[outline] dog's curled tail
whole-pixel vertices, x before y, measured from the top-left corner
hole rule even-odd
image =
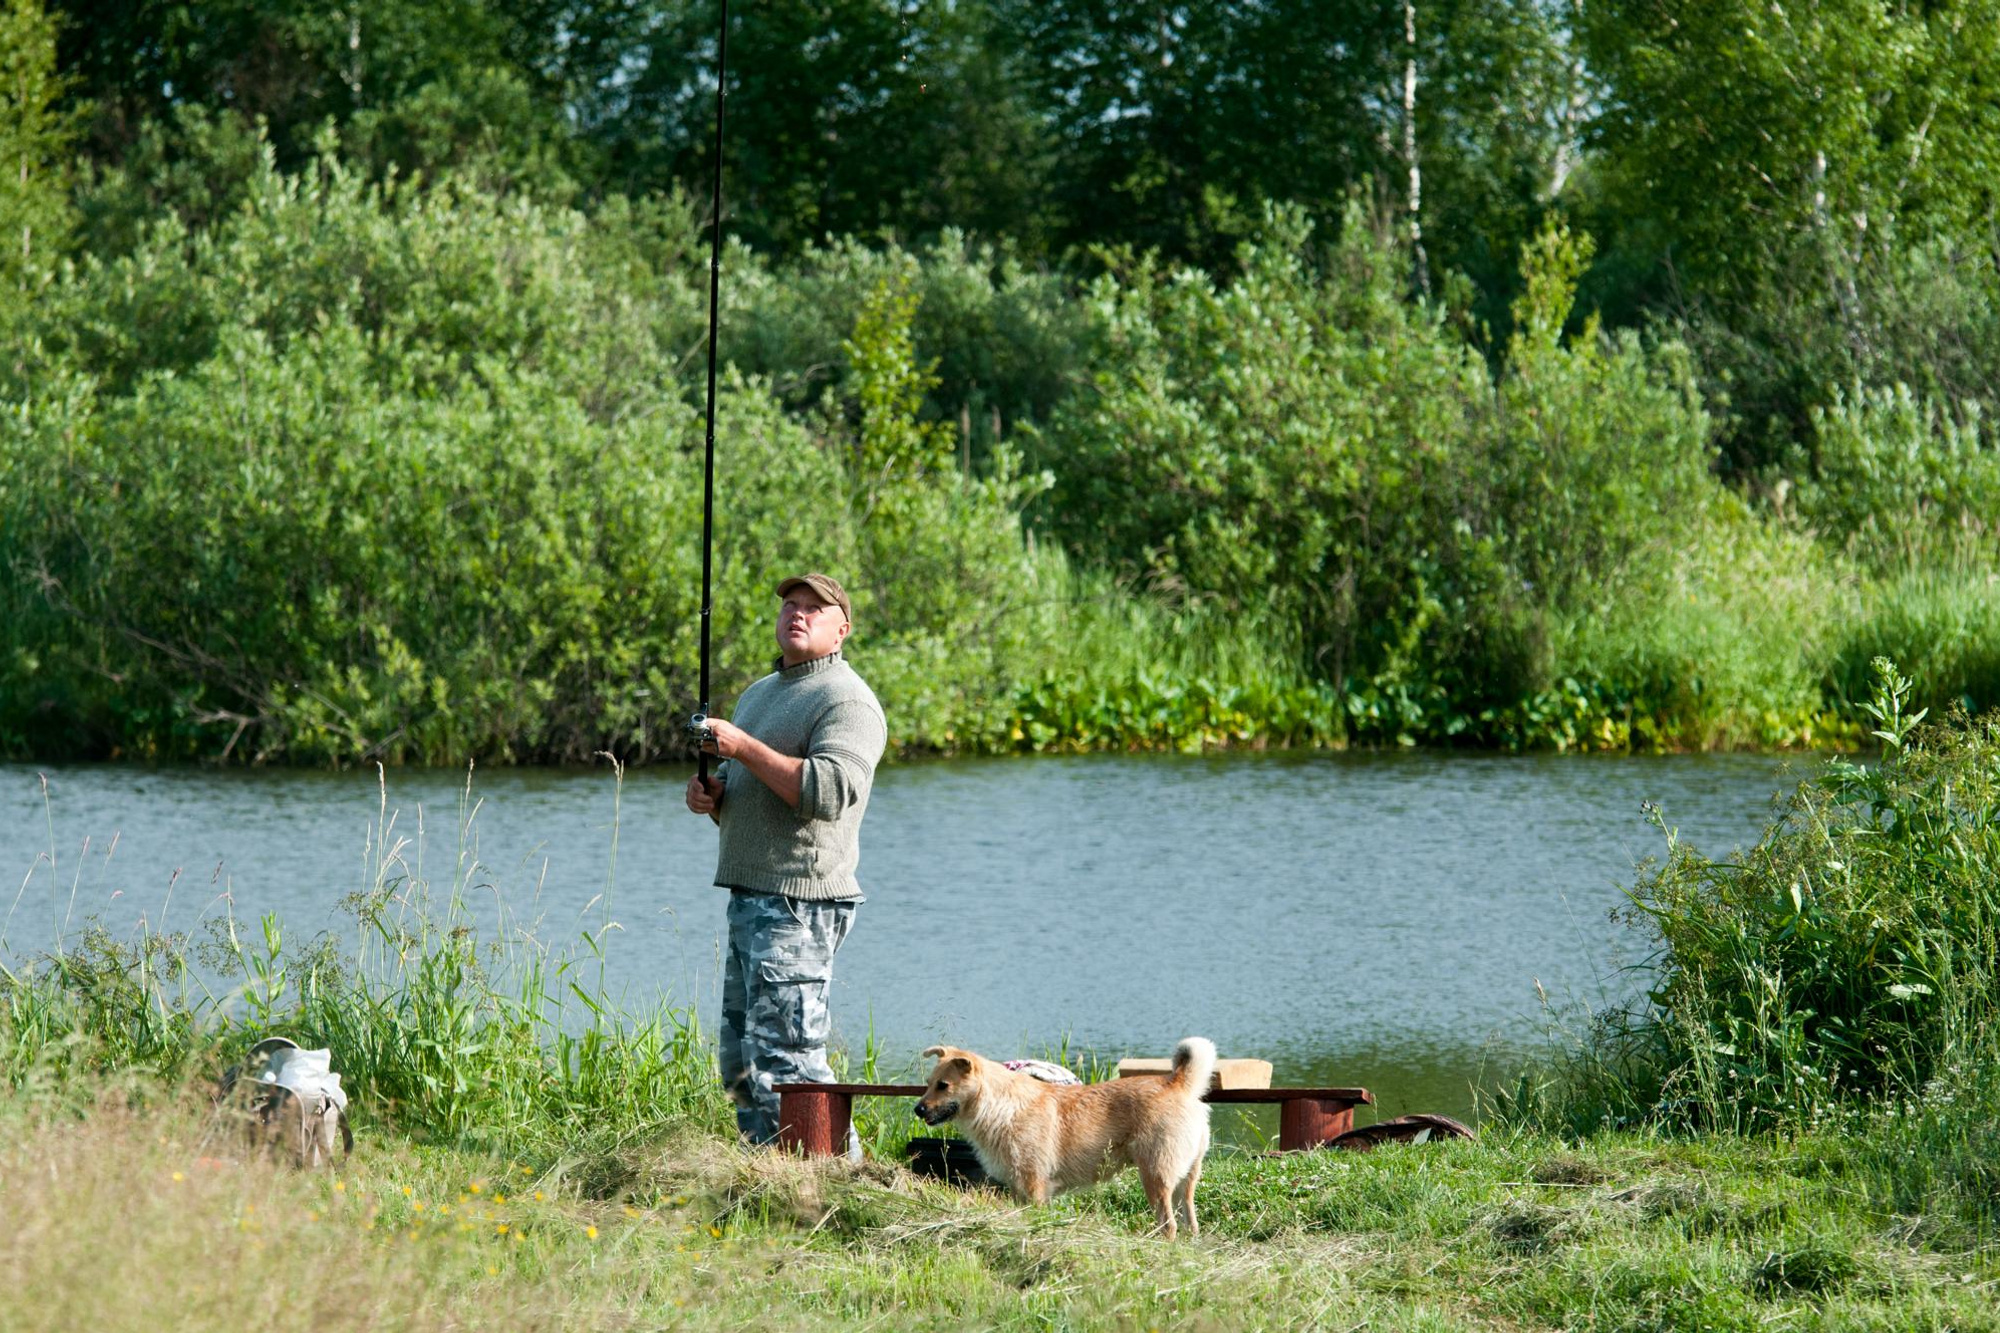
[[[1206,1094],[1212,1081],[1217,1059],[1216,1047],[1206,1038],[1192,1036],[1183,1039],[1175,1048],[1172,1059],[1172,1069],[1168,1079],[1179,1087],[1192,1090],[1197,1097]]]

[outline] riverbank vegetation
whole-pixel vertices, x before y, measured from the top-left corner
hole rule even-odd
[[[767,662],[767,585],[786,568],[840,569],[858,598],[854,658],[885,700],[899,749],[944,751],[1406,743],[1562,748],[1804,746],[1859,739],[1872,657],[1903,661],[1937,707],[2000,703],[2000,457],[1989,420],[2000,291],[1982,179],[1955,173],[2000,126],[1957,76],[1996,21],[1984,3],[1889,18],[1890,43],[1852,7],[1743,17],[1762,45],[1609,7],[1413,6],[1411,31],[1322,5],[1212,5],[1153,30],[1112,6],[840,2],[840,21],[784,4],[741,19],[719,413],[718,708]],[[223,5],[198,32],[9,0],[0,34],[7,69],[0,317],[0,753],[309,763],[642,760],[675,753],[694,698],[705,300],[703,5],[502,7]],[[1332,51],[1305,101],[1196,94],[1258,84],[1247,55],[1282,31],[1288,49]],[[1837,114],[1758,62],[1829,68],[1865,50],[1881,93]]]
[[[1600,1014],[1560,1043],[1554,1065],[1524,1076],[1497,1104],[1511,1122],[1574,1135],[1622,1125],[1671,1134],[1860,1134],[1855,1151],[1881,1173],[1888,1198],[1991,1235],[1996,1117],[2000,929],[2000,714],[1930,720],[1910,707],[1915,690],[1891,662],[1877,659],[1875,691],[1865,706],[1885,751],[1877,765],[1834,759],[1805,782],[1751,850],[1727,860],[1715,860],[1679,843],[1659,813],[1667,852],[1633,888],[1628,918],[1654,941],[1642,998]]]
[[[191,1329],[252,1314],[281,1327],[484,1325],[498,1312],[522,1327],[735,1327],[752,1318],[827,1328],[873,1319],[894,1327],[1595,1328],[1993,1328],[1996,1257],[1993,867],[2000,855],[1994,724],[1916,718],[1907,681],[1885,669],[1869,702],[1886,748],[1880,763],[1827,762],[1739,864],[1710,862],[1668,838],[1666,858],[1633,887],[1634,920],[1660,944],[1638,1004],[1556,1047],[1487,1107],[1479,1140],[1283,1156],[1218,1145],[1202,1178],[1202,1239],[1172,1246],[1146,1235],[1152,1215],[1132,1175],[1038,1209],[916,1178],[895,1165],[914,1126],[904,1102],[862,1102],[866,1162],[811,1163],[735,1148],[711,1050],[692,1014],[667,1006],[633,1012],[604,991],[597,961],[617,937],[609,910],[595,903],[569,944],[471,899],[476,865],[402,841],[387,807],[374,829],[353,939],[303,940],[211,910],[209,926],[120,940],[96,931],[32,959],[9,954],[0,987],[0,1201],[17,1224],[0,1251],[0,1276],[16,1296],[9,1327],[65,1329],[145,1304],[154,1323]],[[247,1156],[207,1103],[214,1074],[268,1030],[330,1046],[353,1099],[359,1147],[335,1172],[308,1176]],[[846,1053],[856,1078],[909,1078],[867,1047]],[[122,1257],[84,1282],[79,1255]]]

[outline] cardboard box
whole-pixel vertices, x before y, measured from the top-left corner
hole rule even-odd
[[[1250,1089],[1268,1089],[1271,1085],[1272,1063],[1257,1059],[1218,1059],[1211,1088],[1223,1090]],[[1117,1077],[1165,1075],[1172,1070],[1171,1058],[1127,1058],[1119,1061],[1116,1067]]]

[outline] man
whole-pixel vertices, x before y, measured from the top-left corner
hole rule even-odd
[[[875,695],[840,655],[852,627],[850,599],[837,580],[810,572],[779,583],[778,669],[746,688],[730,721],[711,719],[705,749],[725,760],[705,783],[698,773],[687,786],[687,809],[714,818],[721,830],[716,885],[730,889],[720,1042],[721,1075],[737,1105],[738,1130],[753,1144],[774,1142],[778,1129],[777,1083],[834,1080],[824,1052],[830,1028],[827,1000],[833,958],[863,897],[855,876],[859,829],[886,738],[886,721]]]

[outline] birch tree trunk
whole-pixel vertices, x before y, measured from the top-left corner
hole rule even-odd
[[[1416,290],[1423,296],[1429,296],[1428,267],[1423,240],[1421,220],[1421,177],[1416,138],[1415,108],[1416,104],[1416,34],[1414,0],[1403,0],[1406,58],[1403,82],[1403,148],[1408,170],[1408,196],[1409,232]]]

